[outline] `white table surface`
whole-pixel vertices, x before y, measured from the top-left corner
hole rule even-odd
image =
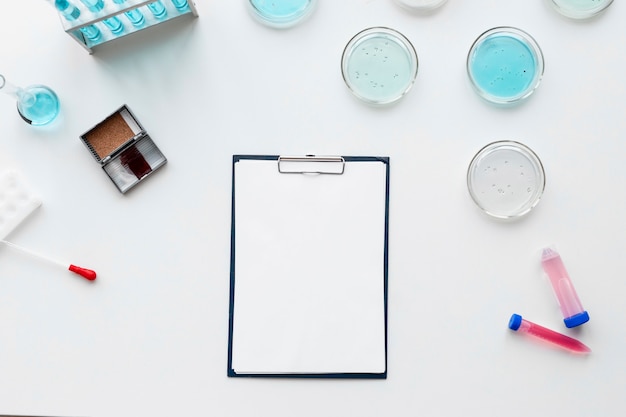
[[[626,162],[626,3],[618,0],[598,18],[582,23],[559,16],[545,0],[452,0],[429,16],[409,14],[389,0],[322,0],[308,22],[282,32],[260,25],[249,16],[243,0],[197,0],[200,18],[174,21],[102,47],[90,56],[63,31],[55,11],[41,0],[2,1],[0,72],[16,85],[47,84],[56,90],[62,102],[62,115],[51,127],[34,128],[21,121],[9,96],[0,97],[0,148],[4,158],[13,160],[42,198],[44,205],[9,237],[15,243],[98,271],[95,284],[4,247],[0,249],[0,414],[71,416],[321,416],[419,415],[424,416],[623,416],[626,409],[626,255]],[[310,154],[332,155],[379,155],[391,157],[388,349],[387,380],[311,380],[230,378],[226,377],[230,254],[231,163],[233,154]],[[494,222],[475,207],[465,187],[466,168],[477,149],[500,138],[518,140],[533,148],[545,164],[547,183],[544,198],[528,217],[513,223]],[[484,30],[500,25],[514,25],[532,34],[543,49],[547,66],[541,86],[528,101],[512,109],[495,108],[480,100],[469,85],[464,62],[471,43]],[[371,108],[351,97],[340,75],[340,56],[347,41],[361,29],[381,25],[398,29],[413,42],[421,62],[415,88],[392,108]],[[78,136],[123,104],[128,104],[170,162],[127,195],[120,194],[80,141]],[[551,243],[559,250],[591,320],[577,331],[567,331],[539,262],[540,249]],[[536,323],[576,337],[594,350],[584,358],[533,342],[507,329],[508,318],[515,312]]]

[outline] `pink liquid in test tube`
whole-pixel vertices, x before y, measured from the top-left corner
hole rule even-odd
[[[570,328],[581,325],[589,320],[589,316],[588,312],[584,310],[560,256],[557,251],[549,247],[542,250],[542,257],[541,261],[543,269],[548,276],[556,296],[563,315],[566,327]]]
[[[590,353],[591,349],[579,341],[570,337],[554,331],[524,319],[519,314],[513,314],[509,322],[509,327],[510,329],[536,337],[556,345],[573,353],[586,354]]]

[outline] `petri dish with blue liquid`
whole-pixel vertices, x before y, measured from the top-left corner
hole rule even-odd
[[[341,63],[342,76],[348,88],[353,95],[367,103],[375,105],[386,105],[396,102],[407,94],[413,85],[418,71],[418,59],[415,49],[412,44],[404,35],[393,29],[385,27],[372,27],[357,33],[348,43],[343,51]]]
[[[510,105],[518,103],[532,94],[540,83],[544,70],[544,60],[542,50],[532,36],[518,28],[502,26],[490,29],[479,36],[472,45],[467,57],[467,70],[469,78],[474,89],[484,100],[500,105]]]
[[[551,3],[558,12],[567,17],[575,19],[587,19],[597,15],[608,7],[614,0],[551,0]]]
[[[268,26],[276,28],[286,28],[294,26],[307,18],[312,12],[317,4],[317,0],[248,0],[249,8],[254,17],[262,23]]]

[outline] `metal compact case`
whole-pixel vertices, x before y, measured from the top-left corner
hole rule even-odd
[[[125,193],[165,164],[167,160],[163,154],[125,104],[119,109],[80,137],[93,156],[99,163],[121,193]]]

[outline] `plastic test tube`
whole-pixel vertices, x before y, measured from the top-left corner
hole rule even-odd
[[[125,11],[124,13],[130,22],[136,27],[141,27],[145,22],[145,18],[142,12],[136,8],[129,10]],[[112,0],[117,4],[125,4],[128,0]]]
[[[174,5],[177,10],[181,11],[185,10],[189,7],[188,4],[188,0],[171,0],[172,4]]]
[[[591,349],[579,341],[570,337],[554,331],[524,319],[519,314],[513,314],[510,319],[508,327],[512,330],[528,334],[554,344],[573,353],[577,353],[586,354],[591,352]]]
[[[155,17],[158,19],[162,19],[166,17],[167,15],[167,10],[160,0],[157,0],[153,2],[148,4],[147,5],[147,6]]]
[[[589,320],[589,314],[583,308],[560,256],[556,250],[548,247],[543,249],[541,260],[542,266],[551,283],[563,315],[566,327],[571,328],[581,325]]]

